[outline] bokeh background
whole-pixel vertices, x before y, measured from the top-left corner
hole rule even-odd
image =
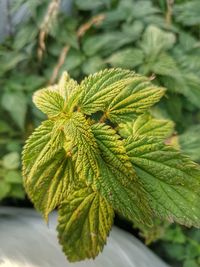
[[[151,112],[156,116],[170,119],[175,122],[175,132],[170,142],[190,156],[196,162],[200,162],[200,0],[42,0],[0,0],[0,204],[6,206],[32,207],[25,194],[22,183],[20,154],[25,140],[33,130],[45,117],[32,103],[32,95],[35,90],[56,83],[63,70],[67,70],[71,76],[79,81],[85,76],[107,67],[119,67],[131,69],[150,77],[155,83],[167,88],[166,96],[162,100]],[[160,256],[174,267],[200,267],[200,231],[193,228],[189,229],[159,221],[155,221],[155,225],[149,229],[133,226],[120,218],[116,218],[116,224],[134,234],[149,245]]]

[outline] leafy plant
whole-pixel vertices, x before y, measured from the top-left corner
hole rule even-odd
[[[46,117],[32,105],[31,98],[32,93],[38,88],[46,86],[49,82],[54,83],[63,70],[67,70],[74,79],[81,80],[84,76],[108,67],[119,67],[132,69],[143,75],[151,76],[155,83],[167,89],[167,98],[163,98],[153,111],[156,116],[169,119],[174,121],[177,133],[181,134],[180,149],[199,162],[200,158],[197,147],[198,138],[185,142],[182,138],[189,128],[200,123],[199,105],[200,101],[199,57],[200,53],[199,42],[199,30],[198,1],[175,1],[172,11],[170,24],[166,19],[169,10],[165,1],[153,0],[92,0],[82,1],[78,0],[72,1],[71,6],[67,12],[65,7],[70,1],[60,1],[60,9],[57,5],[53,13],[49,12],[51,4],[59,1],[50,0],[37,1],[33,0],[21,1],[11,1],[8,17],[12,18],[17,10],[23,6],[27,11],[27,15],[16,25],[9,24],[12,28],[11,33],[0,45],[1,64],[0,69],[0,84],[2,89],[0,93],[0,156],[2,161],[4,156],[11,152],[20,153],[24,140],[41,121]],[[3,180],[6,169],[1,164]],[[19,174],[21,163],[16,170]],[[190,134],[196,134],[193,129]],[[10,144],[14,144],[12,149]],[[187,15],[187,19],[183,20]]]
[[[172,144],[191,157],[195,161],[200,162],[199,143],[199,135],[200,113],[199,109],[200,97],[200,72],[199,57],[200,53],[199,38],[199,0],[176,0],[169,10],[168,1],[158,0],[77,0],[71,1],[71,8],[66,11],[66,5],[70,7],[70,1],[65,0],[60,1],[60,8],[56,7],[53,18],[48,13],[50,3],[59,1],[52,1],[19,0],[10,2],[9,18],[12,18],[21,5],[28,10],[28,14],[16,25],[12,25],[12,21],[7,25],[12,27],[9,35],[0,45],[1,64],[0,69],[0,158],[0,198],[5,204],[8,198],[24,198],[21,174],[21,162],[16,163],[12,166],[5,165],[5,159],[11,157],[19,158],[24,141],[39,124],[46,118],[32,103],[31,99],[32,95],[37,88],[45,87],[49,82],[54,83],[63,70],[67,70],[71,76],[79,81],[85,76],[108,67],[119,67],[132,69],[143,75],[151,77],[157,85],[164,86],[167,90],[166,96],[155,107],[151,108],[151,113],[158,118],[174,120],[175,132],[166,142]],[[134,226],[139,227],[148,243],[163,234],[167,228],[163,226],[163,222],[156,219],[151,227],[134,222]],[[119,129],[126,134],[127,129],[122,130],[119,124]],[[22,202],[27,206],[27,198]],[[167,243],[163,239],[162,244]],[[188,238],[184,244],[188,243]],[[156,246],[161,247],[160,243]],[[183,262],[178,265],[182,266]]]
[[[115,211],[133,222],[150,225],[155,217],[190,226],[200,227],[199,191],[200,179],[200,167],[171,146],[164,144],[173,131],[173,125],[170,121],[154,119],[148,112],[150,107],[157,103],[164,94],[165,89],[152,84],[149,78],[139,75],[132,71],[120,69],[106,69],[86,78],[79,84],[64,73],[58,85],[42,89],[36,92],[33,97],[33,101],[38,108],[48,116],[48,120],[44,121],[33,133],[26,143],[23,153],[23,172],[26,190],[37,210],[41,212],[47,221],[49,212],[58,207],[58,237],[65,253],[70,261],[82,260],[86,258],[94,258],[103,248],[112,225]]]
[[[200,240],[199,229],[194,229],[196,228],[188,229],[174,224],[169,226],[165,230],[161,239],[158,243],[155,249],[156,249],[157,253],[163,254],[164,259],[169,262],[171,266],[178,267],[198,267],[200,264]]]

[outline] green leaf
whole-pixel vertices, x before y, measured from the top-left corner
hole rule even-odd
[[[24,183],[27,193],[37,209],[42,212],[46,220],[48,218],[48,214],[56,207],[67,194],[70,180],[72,180],[75,174],[73,169],[71,160],[67,157],[66,152],[63,147],[64,145],[64,136],[63,131],[59,123],[47,120],[40,125],[29,138],[26,143],[23,153],[23,169]]]
[[[0,178],[0,200],[1,200],[9,195],[10,189],[11,188],[10,184],[5,181],[1,179],[1,176]]]
[[[58,225],[57,229],[58,231],[58,237],[61,245],[62,245],[64,253],[65,253],[70,261],[77,261],[82,260],[88,258],[95,258],[103,248],[112,225],[113,221],[114,213],[112,208],[104,198],[99,195],[99,193],[93,191],[89,188],[84,188],[76,191],[71,194],[62,204],[59,210]]]
[[[74,109],[78,102],[78,98],[80,94],[80,89],[77,82],[69,76],[69,75],[65,70],[62,75],[59,81],[58,85],[54,86],[54,87],[59,94],[64,98],[65,102],[64,108],[64,112],[69,113],[73,112]]]
[[[200,146],[199,148],[200,140],[200,134],[199,136],[200,130],[200,125],[194,125],[186,130],[184,133],[179,136],[179,141],[181,148],[181,150],[192,158],[192,160],[196,161],[200,161]]]
[[[152,213],[144,190],[142,185],[136,176],[131,179],[126,173],[122,172],[116,168],[112,165],[110,165],[103,160],[99,158],[100,177],[96,181],[93,187],[101,193],[107,200],[117,212],[131,221],[135,221],[139,223],[144,223],[151,226],[152,220]]]
[[[98,73],[90,76],[88,78],[84,79],[80,86],[82,91],[79,102],[80,110],[87,114],[92,114],[99,110],[104,111],[106,115],[111,121],[118,122],[125,120],[132,120],[137,114],[141,114],[145,112],[148,108],[154,104],[162,97],[165,92],[163,88],[158,87],[151,84],[148,79],[142,76],[137,75],[133,72],[125,70],[119,69],[113,69],[107,70],[107,69]]]
[[[174,18],[175,16],[176,21],[184,25],[185,26],[199,25],[200,21],[199,13],[200,7],[200,2],[197,0],[192,0],[194,1],[190,1],[183,3],[182,3],[175,5],[174,10],[175,14]]]
[[[97,145],[90,126],[84,116],[84,115],[79,112],[75,112],[66,123],[64,129],[65,135],[69,142],[67,150],[68,153],[72,154],[72,158],[75,162],[76,172],[89,183],[93,182],[94,177],[98,175],[97,155],[98,153]]]
[[[196,75],[193,73],[189,73],[186,71],[187,72],[183,72],[183,78],[182,82],[178,84],[177,88],[176,88],[178,93],[179,92],[185,96],[186,97],[187,97],[190,102],[197,107],[200,108],[200,78]]]
[[[191,225],[199,227],[200,225],[200,211],[199,206],[200,196],[199,192],[200,176],[200,168],[188,158],[172,147],[165,145],[157,139],[143,136],[129,138],[125,141],[127,152],[133,165],[136,170],[136,172],[141,180],[149,198],[149,203],[157,216],[186,225],[191,226]]]
[[[141,221],[145,220],[146,223],[151,223],[148,202],[147,204],[146,198],[139,181],[137,179],[135,172],[127,155],[122,141],[115,131],[109,125],[98,123],[91,126],[93,133],[99,149],[101,153],[101,157],[98,158],[99,172],[99,177],[94,181],[94,186],[102,195],[106,197],[107,201],[113,206],[115,210],[122,214],[123,216],[127,216],[130,220]]]
[[[105,63],[103,59],[101,57],[97,56],[93,56],[88,59],[83,63],[82,68],[83,73],[87,75],[92,74],[105,68]]]
[[[183,267],[198,267],[199,265],[196,261],[195,259],[188,259],[184,262]]]
[[[91,114],[96,112],[100,110],[105,111],[110,101],[124,88],[134,80],[135,73],[127,70],[117,69],[106,69],[93,75],[90,75],[82,81],[80,85],[82,92],[80,96],[79,103],[81,111],[87,114]]]
[[[55,117],[57,116],[63,111],[64,107],[64,99],[59,93],[52,89],[42,89],[40,90],[39,90],[34,93],[33,100],[34,104],[44,113],[48,115],[50,117]]]
[[[88,37],[84,42],[83,45],[83,49],[84,53],[88,56],[100,55],[104,57],[104,56],[108,56],[113,52],[117,50],[121,47],[127,44],[132,43],[133,39],[129,34],[122,32],[117,31],[113,31],[108,33],[107,32],[100,34]]]
[[[29,23],[25,24],[24,23],[23,27],[20,27],[16,33],[15,37],[13,41],[14,41],[13,45],[15,50],[18,51],[19,51],[31,43],[32,43],[36,42],[36,38],[37,38],[38,31],[37,27],[33,26],[35,25],[31,23],[27,24]]]
[[[142,42],[140,43],[140,47],[141,47],[145,55],[151,58],[151,59],[155,59],[160,53],[160,52],[168,50],[173,47],[174,44],[176,40],[175,35],[172,33],[164,31],[155,26],[151,25],[146,28],[146,29],[143,36]]]
[[[172,243],[171,242],[169,246],[166,242],[166,245],[164,245],[165,251],[165,252],[168,256],[169,257],[173,259],[173,258],[177,261],[185,261],[186,255],[186,250],[185,246],[181,244]]]
[[[9,112],[14,121],[20,129],[24,129],[24,126],[27,109],[27,100],[25,96],[22,92],[5,92],[2,97],[2,106],[5,110]]]
[[[139,20],[134,20],[134,22],[130,24],[131,23],[125,23],[122,25],[122,29],[123,33],[127,34],[126,35],[131,37],[132,42],[134,42],[139,39],[140,39],[142,33],[144,29],[144,24]]]
[[[119,123],[125,121],[132,121],[136,116],[145,112],[149,108],[153,105],[160,100],[160,98],[164,95],[165,91],[163,88],[153,85],[148,79],[144,77],[139,75],[135,75],[134,79],[125,88],[125,85],[115,97],[109,105],[106,112],[107,116],[111,121]]]
[[[35,130],[26,143],[23,154],[23,174],[26,191],[36,207],[47,220],[49,212],[58,207],[59,213],[59,224],[58,229],[60,242],[70,261],[75,261],[87,258],[94,258],[102,250],[112,223],[114,211],[118,213],[137,225],[142,224],[144,229],[151,227],[153,218],[158,217],[190,226],[200,226],[200,211],[199,206],[200,194],[199,190],[200,180],[200,170],[198,166],[172,147],[164,145],[163,141],[173,132],[173,124],[169,121],[152,118],[148,113],[148,109],[162,97],[166,90],[152,84],[148,78],[138,75],[131,71],[119,69],[107,69],[88,77],[79,85],[65,72],[59,83],[43,90],[36,100],[42,110],[52,117]],[[163,55],[163,50],[168,50],[170,41],[165,39],[166,43],[153,56]],[[12,188],[16,188],[21,185],[13,182],[9,194],[13,196]],[[123,123],[124,131],[119,127],[119,123]],[[162,77],[158,79],[163,82]],[[3,169],[5,175],[7,170]]]
[[[4,178],[7,183],[18,184],[22,184],[22,176],[21,176],[19,171],[11,170],[9,171],[5,174]]]
[[[173,57],[164,52],[159,55],[159,56],[156,60],[151,66],[151,71],[156,74],[164,76],[168,76],[174,78],[180,79],[180,76],[181,74],[178,67],[177,68],[177,64]]]
[[[6,74],[6,72],[10,71],[16,68],[17,65],[27,59],[27,55],[26,53],[22,53],[19,51],[11,51],[10,48],[7,52],[2,54],[1,57],[0,75],[2,76]]]
[[[158,13],[161,11],[156,7],[155,7],[151,1],[145,0],[141,0],[139,1],[134,3],[134,8],[131,9],[132,14],[133,18],[143,18],[147,16],[150,16],[152,14]]]
[[[20,158],[19,153],[15,152],[11,152],[7,154],[3,157],[2,163],[3,167],[9,170],[13,169],[17,169],[19,167],[20,163]]]
[[[78,9],[83,10],[91,10],[99,8],[110,4],[111,2],[111,0],[85,0],[84,2],[81,0],[75,0],[75,3],[78,8]]]
[[[71,78],[67,72],[65,70],[62,75],[56,88],[60,95],[67,101],[69,101],[70,97],[72,96],[77,89],[78,88],[78,84],[75,80]]]
[[[96,123],[91,126],[92,131],[94,135],[96,142],[101,153],[101,156],[105,162],[111,165],[115,168],[124,173],[125,177],[130,175],[130,179],[135,176],[135,173],[129,160],[129,157],[127,156],[125,148],[120,136],[118,135],[117,135],[116,131],[109,126],[103,123]]]
[[[142,50],[135,48],[124,48],[126,49],[121,49],[121,50],[117,52],[112,54],[106,61],[112,65],[112,66],[116,67],[129,68],[133,68],[141,64],[142,64],[144,57]]]
[[[68,70],[66,71],[71,71],[77,69],[75,68],[80,68],[81,64],[84,62],[85,56],[80,50],[75,49],[71,48],[68,53],[67,56],[66,60],[65,60],[63,65],[62,66],[60,70],[60,73],[63,73],[61,72]]]
[[[153,118],[150,114],[146,113],[138,117],[132,122],[120,125],[120,133],[124,136],[122,137],[136,136],[143,135],[147,136],[156,137],[160,139],[166,139],[171,136],[174,130],[174,124],[172,121],[163,119],[157,119]]]
[[[186,236],[183,231],[179,225],[172,225],[172,226],[167,228],[162,239],[163,240],[174,243],[183,244],[185,244],[187,241]]]

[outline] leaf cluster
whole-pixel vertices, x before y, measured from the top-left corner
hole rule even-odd
[[[199,124],[200,120],[199,105],[200,101],[199,92],[199,4],[199,0],[176,0],[172,8],[171,23],[166,22],[168,10],[165,0],[148,0],[144,1],[138,0],[74,0],[67,12],[63,1],[57,17],[51,25],[45,40],[46,47],[41,62],[37,57],[40,28],[48,7],[49,1],[21,0],[11,1],[10,18],[23,5],[27,5],[30,16],[26,16],[22,21],[13,27],[12,34],[0,44],[0,56],[1,60],[0,73],[0,158],[0,198],[11,197],[18,198],[23,196],[20,174],[20,168],[21,164],[18,160],[24,140],[45,117],[32,103],[31,96],[36,89],[46,86],[52,74],[52,70],[56,65],[63,47],[70,45],[68,53],[60,69],[59,74],[66,69],[72,77],[81,80],[84,76],[108,67],[120,67],[133,69],[142,74],[150,76],[158,84],[167,88],[166,96],[152,110],[156,117],[167,118],[176,122],[175,126],[180,136],[174,136],[167,141],[174,144],[198,162],[200,161],[199,144]],[[82,38],[77,38],[77,29],[89,21],[93,17],[100,14],[106,15],[104,19],[99,25],[93,25]],[[125,134],[131,131],[129,122],[126,130],[119,128]],[[8,166],[8,162],[13,164]]]
[[[148,111],[165,94],[165,89],[152,84],[149,79],[134,72],[117,68],[119,69],[107,69],[88,76],[79,84],[66,73],[63,74],[58,84],[36,91],[33,97],[33,101],[38,108],[48,116],[48,120],[44,121],[32,134],[28,139],[23,151],[23,174],[26,191],[33,202],[37,210],[41,212],[46,220],[51,211],[58,207],[58,237],[65,253],[70,261],[82,260],[86,258],[95,258],[103,248],[112,225],[115,212],[134,222],[145,225],[151,225],[154,218],[160,218],[171,222],[175,221],[181,224],[199,227],[200,217],[199,201],[200,167],[171,146],[166,145],[166,140],[173,132],[173,122],[166,120],[153,118]]]
[[[46,85],[49,81],[64,46],[71,46],[59,71],[58,75],[67,70],[71,76],[79,80],[86,75],[108,67],[119,67],[133,69],[141,74],[154,77],[157,84],[167,88],[167,98],[163,98],[158,106],[154,110],[155,116],[163,116],[176,122],[176,130],[180,133],[184,133],[191,126],[190,135],[197,134],[198,127],[194,129],[193,124],[199,124],[200,83],[199,74],[199,15],[199,0],[187,1],[177,1],[172,8],[171,22],[167,23],[166,18],[168,11],[166,3],[158,0],[110,0],[102,1],[96,0],[78,1],[62,1],[62,5],[58,11],[58,15],[49,25],[45,40],[45,48],[42,59],[38,61],[39,38],[41,27],[48,9],[49,1],[20,0],[11,3],[9,13],[11,18],[22,6],[28,10],[28,14],[15,26],[11,21],[12,33],[0,45],[1,64],[0,69],[0,85],[2,89],[0,93],[0,117],[0,135],[1,157],[13,151],[19,153],[24,140],[40,122],[45,117],[32,105],[31,96],[36,89]],[[199,140],[197,136],[190,142],[180,141],[180,148],[197,161],[200,160],[198,149]],[[77,35],[78,28],[100,14],[103,14],[104,18],[98,25],[92,25],[80,39]],[[10,150],[8,143],[12,143],[14,147]]]
[[[26,137],[44,117],[31,103],[31,95],[38,88],[43,86],[48,82],[62,50],[65,45],[71,45],[60,71],[66,70],[78,80],[84,76],[109,66],[133,69],[142,74],[149,75],[156,75],[155,81],[168,89],[167,98],[164,98],[154,112],[176,121],[176,129],[181,132],[187,129],[190,125],[199,123],[199,70],[198,59],[199,55],[198,18],[195,14],[198,9],[198,1],[191,1],[177,2],[173,8],[172,20],[169,26],[165,19],[167,11],[166,5],[160,1],[136,1],[132,0],[104,1],[73,1],[66,12],[66,5],[62,6],[56,18],[50,26],[45,40],[46,46],[42,60],[39,62],[37,57],[40,28],[48,7],[49,1],[27,1],[22,0],[11,4],[10,14],[11,18],[19,10],[21,5],[26,6],[30,15],[14,26],[13,34],[6,39],[0,46],[1,64],[0,70],[1,100],[1,125],[1,157],[10,152],[6,144],[15,141],[15,146],[20,147]],[[77,36],[77,30],[80,25],[88,22],[90,18],[99,14],[103,14],[105,18],[99,25],[93,25],[80,40]],[[194,159],[199,161],[199,155],[194,151],[198,144],[198,139],[193,139],[192,143],[180,142],[181,148],[191,156],[196,155]],[[187,20],[182,20],[187,15]],[[13,151],[18,153],[17,148]]]

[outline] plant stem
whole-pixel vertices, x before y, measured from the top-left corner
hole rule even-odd
[[[82,37],[83,37],[86,32],[94,25],[98,25],[104,20],[105,16],[104,14],[100,14],[93,17],[93,18],[84,24],[79,27],[76,33],[78,40]],[[49,84],[54,84],[56,80],[60,69],[64,63],[69,50],[70,50],[70,46],[67,41],[67,43],[66,44],[61,51],[61,52],[58,59],[56,66],[54,68],[51,78],[49,82]]]
[[[99,121],[100,123],[104,123],[107,118],[107,114],[105,112],[100,119]]]
[[[173,8],[174,0],[166,0],[167,4],[166,20],[166,23],[169,27],[171,25],[172,19]]]

